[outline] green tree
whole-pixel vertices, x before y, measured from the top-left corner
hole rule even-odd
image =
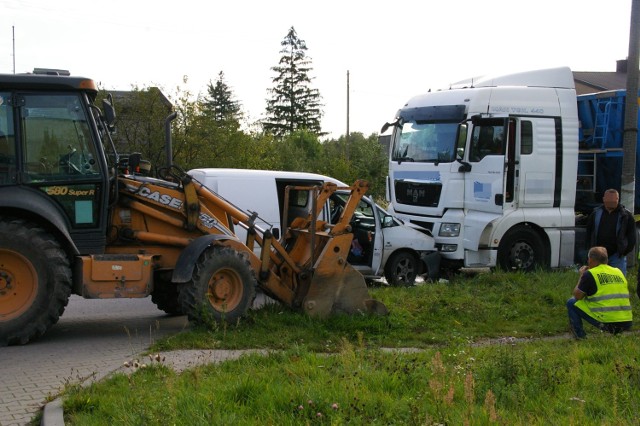
[[[308,74],[312,71],[310,58],[306,55],[307,47],[304,40],[299,39],[293,25],[282,42],[281,58],[278,65],[270,68],[278,74],[271,80],[276,86],[268,90],[272,96],[267,101],[266,112],[267,116],[263,124],[264,128],[279,138],[292,133],[297,130],[302,129],[321,135],[321,123],[322,111],[321,96],[318,90],[311,88],[311,79]]]
[[[139,152],[154,165],[165,164],[165,153],[164,120],[171,112],[174,107],[159,87],[141,87],[134,86],[131,91],[112,91],[116,112],[116,127],[117,131],[113,138],[120,156],[135,152]],[[105,92],[101,91],[100,97],[105,96]]]
[[[172,144],[174,163],[185,169],[199,167],[211,161],[213,153],[210,147],[210,140],[209,135],[212,124],[212,120],[205,117],[201,107],[201,102],[193,99],[192,93],[178,86],[172,98],[174,103],[177,116],[172,125]],[[186,75],[182,82],[186,84],[188,81]]]
[[[205,114],[216,122],[239,121],[242,116],[240,103],[234,99],[233,93],[231,89],[228,85],[225,80],[223,71],[220,71],[216,80],[215,85],[210,81],[207,87],[208,96],[203,102],[203,110]]]
[[[367,137],[357,131],[350,134],[348,147],[349,155],[347,160],[344,155],[345,149],[345,137],[325,141],[322,145],[322,150],[318,164],[318,172],[325,175],[331,176],[348,184],[352,184],[358,179],[368,180],[370,187],[368,195],[378,198],[383,198],[385,191],[385,181],[387,173],[387,155],[384,148],[378,141],[378,135],[374,133]]]
[[[305,129],[299,129],[287,135],[278,144],[277,158],[279,159],[279,169],[284,170],[314,172],[318,172],[318,162],[321,156],[322,150],[322,146],[318,139],[317,135]]]

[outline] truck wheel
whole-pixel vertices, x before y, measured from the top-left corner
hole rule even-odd
[[[385,265],[384,270],[385,278],[389,285],[396,286],[410,286],[414,284],[419,268],[419,261],[416,256],[409,252],[405,251],[393,253]]]
[[[166,276],[167,274],[160,272],[154,276],[154,288],[151,295],[152,301],[159,309],[170,315],[180,315],[183,313],[178,299],[179,295],[178,288],[176,284],[171,283],[170,275]]]
[[[532,229],[527,227],[519,227],[507,233],[502,239],[499,245],[498,252],[498,266],[506,271],[513,271],[518,270],[528,272],[534,271],[537,268],[548,269],[548,260],[547,256],[544,252],[544,244],[539,234]]]
[[[187,314],[190,321],[203,324],[209,323],[211,319],[218,321],[234,322],[246,313],[252,305],[256,295],[257,281],[249,261],[239,252],[231,248],[223,246],[215,246],[204,251],[195,266],[191,281],[186,284],[181,288],[179,297],[183,312]]]
[[[56,323],[66,307],[71,292],[72,276],[67,257],[54,237],[34,224],[20,219],[0,219],[0,346],[11,344],[24,344],[44,334],[52,325]]]

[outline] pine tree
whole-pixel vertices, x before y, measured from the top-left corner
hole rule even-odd
[[[205,115],[211,118],[216,122],[237,121],[241,118],[241,108],[239,103],[234,98],[232,90],[225,81],[223,71],[220,71],[216,80],[215,85],[210,81],[207,88],[208,96],[203,103],[203,108]]]
[[[268,90],[272,96],[267,102],[266,112],[267,116],[263,124],[264,129],[281,138],[298,130],[306,130],[318,135],[322,135],[320,122],[322,115],[321,95],[318,90],[310,87],[311,81],[309,74],[312,69],[311,60],[306,54],[307,47],[304,40],[299,39],[293,25],[282,42],[281,58],[278,65],[270,68],[278,74],[272,81],[276,86]]]

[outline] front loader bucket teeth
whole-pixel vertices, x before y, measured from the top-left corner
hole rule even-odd
[[[345,240],[347,244],[341,244],[346,250],[339,250],[340,237],[335,238],[326,248],[315,268],[306,296],[303,301],[302,308],[306,314],[315,317],[325,318],[334,313],[343,313],[347,314],[364,313],[383,315],[388,314],[388,310],[384,304],[370,297],[365,281],[362,275],[345,261],[351,235],[347,233]]]
[[[339,313],[353,314],[358,313],[367,313],[379,315],[388,315],[388,310],[384,304],[370,297],[364,279],[361,274],[348,264],[345,264],[345,268],[341,273],[328,275],[315,273],[308,292],[303,302],[303,309],[306,314],[315,317],[326,318],[332,314]]]

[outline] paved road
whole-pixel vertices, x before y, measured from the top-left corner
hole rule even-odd
[[[188,326],[185,316],[171,317],[156,308],[150,298],[132,299],[86,300],[73,295],[65,312],[58,323],[41,339],[24,346],[0,347],[0,426],[26,425],[48,399],[56,395],[69,383],[76,383],[92,376],[101,377],[117,368],[144,350],[159,337],[172,333],[176,333]]]

